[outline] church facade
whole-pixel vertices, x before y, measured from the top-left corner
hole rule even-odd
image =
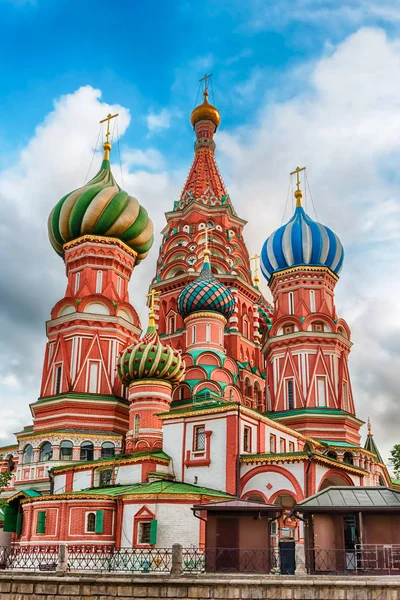
[[[149,327],[142,338],[139,316],[129,300],[128,283],[153,243],[153,225],[144,207],[120,187],[111,172],[109,130],[104,145],[104,157],[99,172],[86,184],[61,198],[49,216],[50,243],[66,265],[67,285],[64,297],[54,306],[46,326],[47,337],[40,396],[31,406],[33,422],[16,435],[17,444],[1,449],[1,469],[12,473],[10,484],[1,494],[9,501],[4,517],[4,531],[12,533],[12,544],[27,545],[70,543],[135,548],[169,547],[174,543],[201,548],[205,540],[205,521],[194,516],[192,506],[236,498],[280,505],[284,511],[273,532],[276,539],[289,535],[302,542],[302,525],[290,511],[295,504],[330,486],[392,486],[391,480],[369,429],[366,441],[361,442],[348,365],[351,342],[350,326],[336,313],[334,293],[344,258],[339,237],[327,227],[312,220],[303,210],[299,174],[294,215],[288,223],[269,235],[261,251],[261,270],[271,290],[272,304],[261,294],[257,267],[253,276],[243,232],[246,222],[237,215],[216,163],[214,135],[220,123],[219,111],[209,103],[206,89],[203,103],[195,108],[190,118],[195,132],[195,157],[180,197],[168,213],[149,295]]]

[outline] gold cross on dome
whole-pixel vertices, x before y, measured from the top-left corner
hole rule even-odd
[[[150,293],[145,296],[148,298],[150,298],[150,311],[152,315],[154,312],[155,300],[155,296],[161,294],[161,291],[157,291],[153,288]]]
[[[251,261],[254,261],[254,283],[256,287],[258,287],[259,281],[259,263],[260,255],[255,253],[251,258],[250,256],[250,264],[251,266]]]
[[[204,77],[199,80],[201,82],[199,83],[204,83],[204,89],[205,91],[208,90],[208,81],[212,76],[212,74],[205,74]]]
[[[297,186],[297,190],[300,190],[300,175],[299,175],[301,171],[305,171],[306,169],[306,167],[301,167],[303,168],[297,167],[296,168],[292,173],[291,171],[290,175],[292,175],[296,174],[297,178],[296,184]]]
[[[115,117],[119,116],[119,113],[112,115],[109,113],[106,118],[100,121],[100,124],[107,122],[107,127],[106,140],[107,144],[109,142],[110,130],[110,123],[111,119],[115,118]]]

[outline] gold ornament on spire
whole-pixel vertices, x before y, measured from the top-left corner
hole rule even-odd
[[[100,124],[107,122],[107,127],[106,140],[103,146],[104,153],[103,160],[109,160],[110,156],[110,152],[112,148],[112,146],[109,140],[110,132],[110,120],[120,115],[117,113],[113,115],[112,116],[110,112],[106,118],[100,121]]]
[[[209,238],[208,236],[209,232],[214,230],[216,228],[214,227],[209,227],[204,230],[205,232],[205,239],[204,262],[210,261],[209,260],[210,255],[211,257],[211,253],[209,247]]]
[[[156,327],[155,316],[156,316],[154,311],[155,305],[155,296],[161,294],[161,292],[157,291],[153,288],[150,293],[145,296],[150,299],[150,303],[149,320],[148,327]]]
[[[204,89],[203,93],[204,97],[203,103],[199,105],[192,111],[191,116],[191,121],[193,128],[200,121],[205,120],[209,120],[213,122],[216,128],[219,126],[221,119],[219,111],[212,105],[208,101],[208,81],[212,76],[212,74],[209,74],[200,79],[200,83],[204,83]]]
[[[294,196],[296,199],[296,207],[300,207],[302,206],[302,202],[301,202],[303,194],[300,188],[300,172],[306,170],[306,167],[300,168],[301,167],[297,167],[294,171],[290,173],[291,176],[295,174],[296,174],[297,178],[296,184],[297,188],[294,194]]]
[[[368,431],[368,435],[372,435],[372,430],[370,417],[368,417],[367,425]]]
[[[252,260],[253,262],[254,260],[254,272],[253,279],[254,285],[258,290],[260,278],[259,277],[259,263],[260,255],[258,254],[254,254],[250,259],[250,265]]]

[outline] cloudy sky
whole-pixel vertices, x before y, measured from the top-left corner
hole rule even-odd
[[[198,98],[198,79],[206,72],[213,73],[213,98],[223,117],[216,139],[218,163],[238,214],[247,220],[246,237],[250,252],[258,251],[268,234],[290,216],[293,206],[287,199],[290,170],[306,164],[311,193],[306,193],[306,211],[335,230],[344,244],[346,256],[336,295],[337,311],[351,326],[353,345],[350,362],[358,415],[371,418],[377,443],[386,457],[394,443],[400,443],[400,334],[398,261],[400,257],[400,0],[202,0],[150,0],[143,2],[89,0],[2,0],[2,59],[0,131],[0,442],[12,442],[12,433],[31,421],[29,406],[38,396],[45,339],[45,322],[53,305],[64,295],[66,280],[62,260],[53,252],[47,238],[46,219],[58,199],[94,174],[102,158],[93,154],[99,134],[98,121],[111,110],[120,114],[114,136],[114,173],[125,188],[146,206],[159,232],[164,224],[164,214],[178,197],[192,159],[193,136],[188,117]],[[159,242],[159,235],[150,256],[133,274],[130,290],[133,304],[145,319],[144,295],[155,268]]]

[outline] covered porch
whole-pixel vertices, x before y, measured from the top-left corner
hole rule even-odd
[[[195,516],[206,522],[205,548],[205,571],[210,572],[233,572],[256,573],[268,573],[277,566],[278,557],[271,541],[271,523],[281,515],[282,509],[275,504],[267,504],[238,499],[226,501],[194,505],[192,509]]]
[[[343,573],[400,574],[400,492],[386,487],[338,487],[334,486],[324,490],[295,505],[294,512],[301,515],[305,523],[305,550],[307,571],[311,573]]]

